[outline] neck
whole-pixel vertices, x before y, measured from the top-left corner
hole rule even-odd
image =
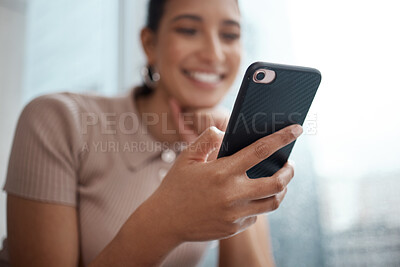
[[[161,142],[167,142],[171,144],[178,142],[183,141],[178,134],[178,130],[173,120],[171,113],[170,107],[168,102],[169,96],[165,91],[158,87],[152,94],[145,96],[140,96],[136,97],[136,105],[141,119],[143,124],[147,129],[154,139]]]

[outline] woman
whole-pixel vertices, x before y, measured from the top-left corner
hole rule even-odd
[[[14,266],[194,266],[200,261],[210,240],[220,240],[219,266],[272,266],[273,262],[265,222],[260,214],[276,209],[286,193],[286,187],[293,176],[293,168],[288,163],[272,177],[253,180],[247,178],[245,171],[266,158],[278,149],[294,141],[301,133],[301,126],[295,125],[260,140],[230,157],[216,159],[216,153],[224,134],[215,127],[205,127],[212,125],[224,130],[227,118],[214,109],[232,84],[239,67],[242,51],[240,36],[240,16],[237,0],[151,0],[147,27],[140,33],[149,66],[145,86],[133,90],[127,95],[110,98],[67,93],[50,94],[36,98],[26,106],[19,119],[11,155],[5,189],[8,194],[8,236],[3,254],[9,254],[9,262]],[[176,143],[186,142],[187,147],[179,153]],[[180,154],[175,160],[175,152]]]

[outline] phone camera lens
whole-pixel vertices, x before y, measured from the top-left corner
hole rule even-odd
[[[262,81],[265,77],[265,73],[263,72],[259,72],[258,74],[257,72],[256,78],[258,81]]]
[[[268,69],[264,69],[258,69],[253,75],[253,81],[256,83],[264,84],[268,84],[272,83],[275,79],[276,78],[276,74],[275,71]]]

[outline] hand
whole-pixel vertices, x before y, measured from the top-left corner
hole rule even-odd
[[[247,147],[228,157],[207,161],[211,152],[219,148],[223,137],[223,133],[212,127],[203,132],[199,138],[181,153],[157,190],[148,200],[150,206],[159,217],[157,223],[162,225],[176,238],[182,242],[191,241],[200,241],[220,239],[229,237],[242,231],[256,222],[256,215],[272,211],[278,208],[286,193],[286,188],[295,173],[293,167],[288,163],[271,177],[255,179],[248,179],[246,171],[271,155],[279,149],[294,141],[303,132],[300,125],[292,125],[257,141]]]
[[[175,99],[171,98],[169,102],[173,120],[175,124],[179,134],[184,142],[190,143],[194,142],[203,131],[210,127],[214,126],[220,130],[225,132],[229,118],[229,112],[223,108],[201,109],[190,109],[182,110],[179,104]],[[188,125],[190,121],[191,125]]]

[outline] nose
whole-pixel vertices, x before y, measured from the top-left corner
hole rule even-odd
[[[225,55],[222,42],[221,41],[217,33],[211,33],[205,36],[203,45],[200,53],[202,60],[203,60],[208,63],[216,63],[223,62],[225,59]]]

